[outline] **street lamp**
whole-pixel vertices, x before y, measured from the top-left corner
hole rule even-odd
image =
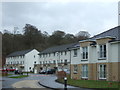
[[[67,77],[64,77],[64,90],[67,90]]]

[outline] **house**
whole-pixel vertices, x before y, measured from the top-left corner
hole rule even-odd
[[[80,52],[79,57],[80,57],[76,63],[76,60],[72,59],[71,64],[71,78],[76,79],[96,80],[100,80],[115,81],[120,81],[120,63],[120,26],[113,28],[109,30],[94,36],[86,40],[79,41],[80,45]]]
[[[74,53],[74,57],[77,57],[78,55],[77,53],[79,49],[79,47],[78,43],[71,43],[73,44],[69,44],[57,46],[48,48],[39,53],[39,63],[36,67],[37,72],[39,72],[41,70],[56,69],[59,71],[61,70],[68,71],[69,73],[70,69],[70,63],[73,55]],[[72,47],[72,52],[71,50]]]
[[[39,52],[35,49],[28,49],[30,50],[26,50],[14,52],[10,54],[6,57],[6,68],[18,69],[26,72],[28,71],[29,72],[34,70],[34,64],[37,64],[38,62],[38,54]]]

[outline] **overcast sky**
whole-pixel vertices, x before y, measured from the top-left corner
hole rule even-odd
[[[36,3],[30,2],[5,2],[3,3],[2,4],[2,30],[6,29],[11,31],[12,32],[14,28],[14,27],[18,27],[20,32],[22,32],[23,28],[25,25],[26,24],[31,24],[35,26],[43,32],[43,31],[47,31],[50,35],[53,31],[57,30],[61,30],[67,33],[75,34],[79,32],[84,30],[89,32],[92,36],[109,29],[117,26],[118,24],[118,3],[116,2],[64,2],[40,2],[34,2]]]

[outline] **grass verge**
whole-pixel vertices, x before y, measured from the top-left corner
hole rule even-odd
[[[8,78],[21,78],[28,77],[28,75],[20,75],[18,76],[12,76]]]
[[[69,85],[75,86],[83,88],[120,88],[120,82],[104,81],[92,80],[76,80],[68,78],[67,83]],[[62,79],[58,79],[55,81],[62,83],[64,83],[64,80]]]

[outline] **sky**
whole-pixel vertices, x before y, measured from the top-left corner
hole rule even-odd
[[[47,33],[52,34],[53,31],[60,30],[65,32],[68,33],[74,34],[74,35],[80,31],[87,31],[93,36],[102,32],[108,30],[117,26],[118,24],[118,2],[80,2],[74,1],[76,2],[2,2],[2,31],[5,29],[11,31],[9,32],[13,32],[14,28],[14,27],[18,27],[18,31],[21,32],[23,32],[23,28],[25,25],[26,24],[30,24],[36,26],[39,30],[49,32]]]

